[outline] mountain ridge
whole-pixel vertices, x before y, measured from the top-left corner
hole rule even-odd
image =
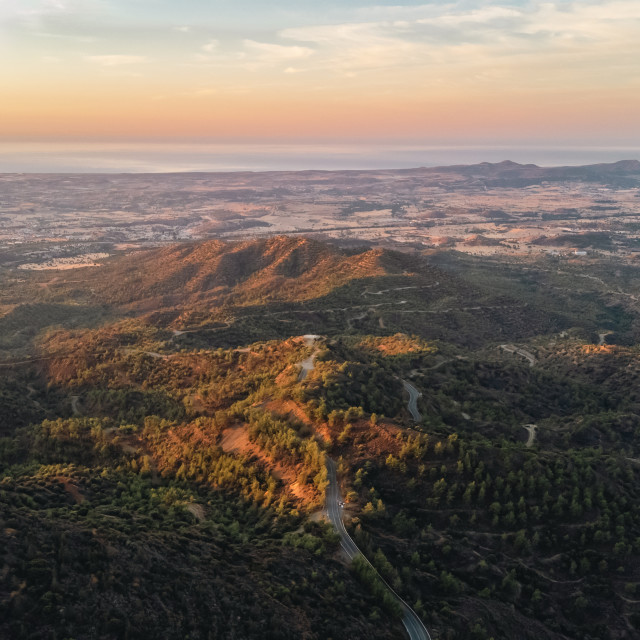
[[[216,240],[179,244],[164,248],[147,250],[129,255],[105,265],[100,271],[88,274],[88,279],[96,295],[113,303],[134,306],[144,300],[160,301],[163,306],[190,303],[196,304],[214,302],[218,304],[230,301],[243,304],[267,300],[276,301],[304,300],[320,296],[355,279],[375,276],[404,274],[409,266],[406,258],[401,254],[378,248],[355,252],[347,252],[307,237],[275,236],[265,239],[235,242]]]

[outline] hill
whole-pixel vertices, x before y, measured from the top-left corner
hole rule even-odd
[[[400,254],[378,249],[359,252],[345,252],[326,244],[311,239],[279,236],[271,238],[244,242],[213,241],[179,244],[165,248],[135,253],[111,264],[98,272],[88,274],[90,285],[99,297],[115,304],[141,305],[154,309],[184,305],[200,305],[204,303],[231,303],[244,305],[264,302],[306,300],[319,297],[356,279],[403,273],[410,262]]]
[[[612,163],[603,163],[591,165],[575,166],[543,167],[532,164],[521,164],[507,160],[497,163],[484,162],[471,165],[461,165],[444,167],[426,168],[411,171],[422,172],[425,176],[449,176],[454,180],[481,179],[486,186],[497,187],[534,185],[544,181],[553,182],[565,181],[596,182],[625,186],[637,186],[640,176],[640,160],[624,160]]]

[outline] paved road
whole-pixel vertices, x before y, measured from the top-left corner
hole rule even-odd
[[[500,348],[510,353],[518,354],[528,360],[531,367],[532,367],[537,363],[535,356],[530,352],[524,349],[508,344],[500,345]]]
[[[356,555],[361,555],[370,566],[375,569],[368,560],[361,552],[346,530],[342,517],[341,497],[337,476],[335,462],[327,456],[328,486],[326,492],[326,511],[329,518],[340,538],[340,543],[342,548],[351,561]],[[432,640],[427,629],[414,611],[388,584],[376,571],[380,580],[398,600],[403,610],[403,616],[402,621],[410,640]],[[311,357],[301,363],[300,380],[304,379],[309,371],[314,370],[316,350]],[[405,388],[409,387],[410,398],[414,398],[411,390],[417,394],[413,400],[415,407],[415,412],[420,420],[420,415],[415,404],[420,394],[412,385],[404,381]],[[306,346],[314,346],[320,336],[312,335],[304,335]]]
[[[423,419],[417,407],[417,402],[418,398],[422,395],[412,384],[402,379],[403,386],[409,394],[408,409],[411,414],[414,421],[419,422]]]
[[[611,331],[605,331],[607,332],[599,333],[598,335],[599,339],[598,346],[603,346],[605,343],[606,336],[612,334],[610,333],[614,333]]]
[[[340,506],[341,499],[339,486],[337,478],[335,462],[327,457],[328,485],[326,493],[326,511],[329,518],[340,538],[340,545],[351,560],[357,555],[361,555],[370,564],[365,556],[361,552],[346,530],[342,517],[342,510]],[[410,640],[432,640],[425,626],[413,610],[390,586],[378,573],[379,578],[400,603],[403,611],[402,621]]]
[[[317,356],[319,350],[317,346],[311,356],[299,363],[300,369],[298,380],[302,381],[307,378],[308,373],[315,368],[315,359]],[[307,347],[314,347],[320,336],[311,334],[303,335],[304,342]]]
[[[80,395],[75,395],[71,396],[71,405],[72,411],[74,416],[78,416],[82,414],[81,413],[78,407],[78,403],[80,399]]]
[[[528,448],[532,447],[535,441],[537,425],[533,424],[522,425],[528,432],[528,439],[525,446]]]
[[[400,291],[410,289],[417,289],[419,286],[406,286],[402,287],[399,287],[388,289],[381,290],[374,292],[366,290],[361,294],[362,296],[369,295],[381,295],[388,292],[393,291]],[[433,286],[435,285],[430,285]]]

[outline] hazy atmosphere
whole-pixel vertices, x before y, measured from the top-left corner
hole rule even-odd
[[[508,159],[523,163],[533,163],[543,166],[588,164],[640,157],[640,147],[621,146],[611,147],[574,147],[474,146],[435,146],[378,144],[374,143],[324,144],[221,143],[59,142],[14,142],[0,142],[0,172],[93,173],[147,172],[157,173],[193,171],[263,171],[308,169],[331,170],[404,168],[485,162],[499,162]]]

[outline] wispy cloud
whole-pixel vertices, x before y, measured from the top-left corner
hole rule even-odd
[[[15,23],[36,24],[43,19],[77,15],[95,15],[102,12],[105,8],[105,3],[98,0],[6,0],[0,3],[0,20]]]
[[[86,56],[85,59],[90,62],[106,67],[112,67],[145,63],[149,61],[147,57],[134,55],[111,54],[109,55],[100,55]]]
[[[517,20],[522,20],[524,16],[523,11],[512,7],[496,6],[488,6],[470,11],[444,13],[440,15],[426,18],[420,18],[416,20],[416,24],[429,24],[451,26],[474,25],[478,25],[494,23],[498,21],[502,22],[506,19]]]
[[[242,85],[225,86],[227,85],[219,87],[207,87],[199,88],[193,91],[187,92],[181,95],[189,97],[203,98],[213,96],[241,95],[251,93],[252,89],[251,87]]]
[[[599,104],[609,120],[622,122],[621,113],[636,127],[640,97],[640,0],[419,0],[425,4],[392,4],[387,0],[370,0],[370,6],[360,6],[364,1],[336,3],[316,9],[303,2],[292,8],[290,0],[257,3],[225,3],[225,12],[214,10],[220,3],[201,0],[179,4],[161,0],[0,0],[0,52],[17,70],[9,75],[8,94],[26,95],[24,87],[45,86],[41,78],[50,77],[62,95],[75,91],[81,96],[96,73],[113,81],[109,89],[122,95],[157,96],[167,115],[191,103],[208,115],[207,103],[234,105],[235,95],[251,91],[252,100],[245,101],[249,121],[278,117],[310,97],[309,113],[327,108],[327,120],[348,121],[338,114],[362,113],[364,118],[379,118],[382,127],[400,127],[398,114],[416,114],[416,122],[430,109],[465,124],[480,114],[506,113],[515,123],[524,104],[534,115],[570,112],[595,115]],[[135,74],[143,78],[137,83],[117,80]],[[0,130],[11,130],[12,123],[0,121]],[[157,87],[158,77],[164,79],[161,91]],[[209,115],[202,122],[209,127]],[[131,101],[132,112],[139,107]]]
[[[205,44],[201,47],[204,52],[210,53],[214,52],[219,46],[219,41],[217,40],[211,40]]]
[[[213,40],[200,47],[201,51],[190,58],[195,64],[206,68],[255,72],[263,70],[281,70],[291,74],[292,63],[307,60],[313,56],[315,52],[314,48],[300,45],[281,44],[276,42],[265,42],[248,39],[244,39],[239,42],[221,44],[218,40]]]
[[[308,58],[314,54],[314,49],[304,46],[291,46],[272,43],[262,42],[246,39],[243,41],[244,51],[241,55],[244,67],[251,70],[256,70],[267,67],[279,66],[283,64],[288,64],[296,60],[300,60]]]
[[[535,0],[520,6],[493,4],[471,9],[463,5],[426,5],[422,7],[374,7],[360,11],[361,15],[384,16],[384,20],[308,26],[283,29],[277,35],[280,41],[294,41],[315,49],[314,67],[347,75],[368,70],[398,70],[403,73],[420,71],[432,82],[475,82],[504,79],[512,72],[517,83],[527,81],[521,70],[547,72],[549,81],[570,73],[593,78],[598,75],[621,79],[620,61],[638,68],[640,57],[640,3],[635,0],[621,0],[562,3]]]

